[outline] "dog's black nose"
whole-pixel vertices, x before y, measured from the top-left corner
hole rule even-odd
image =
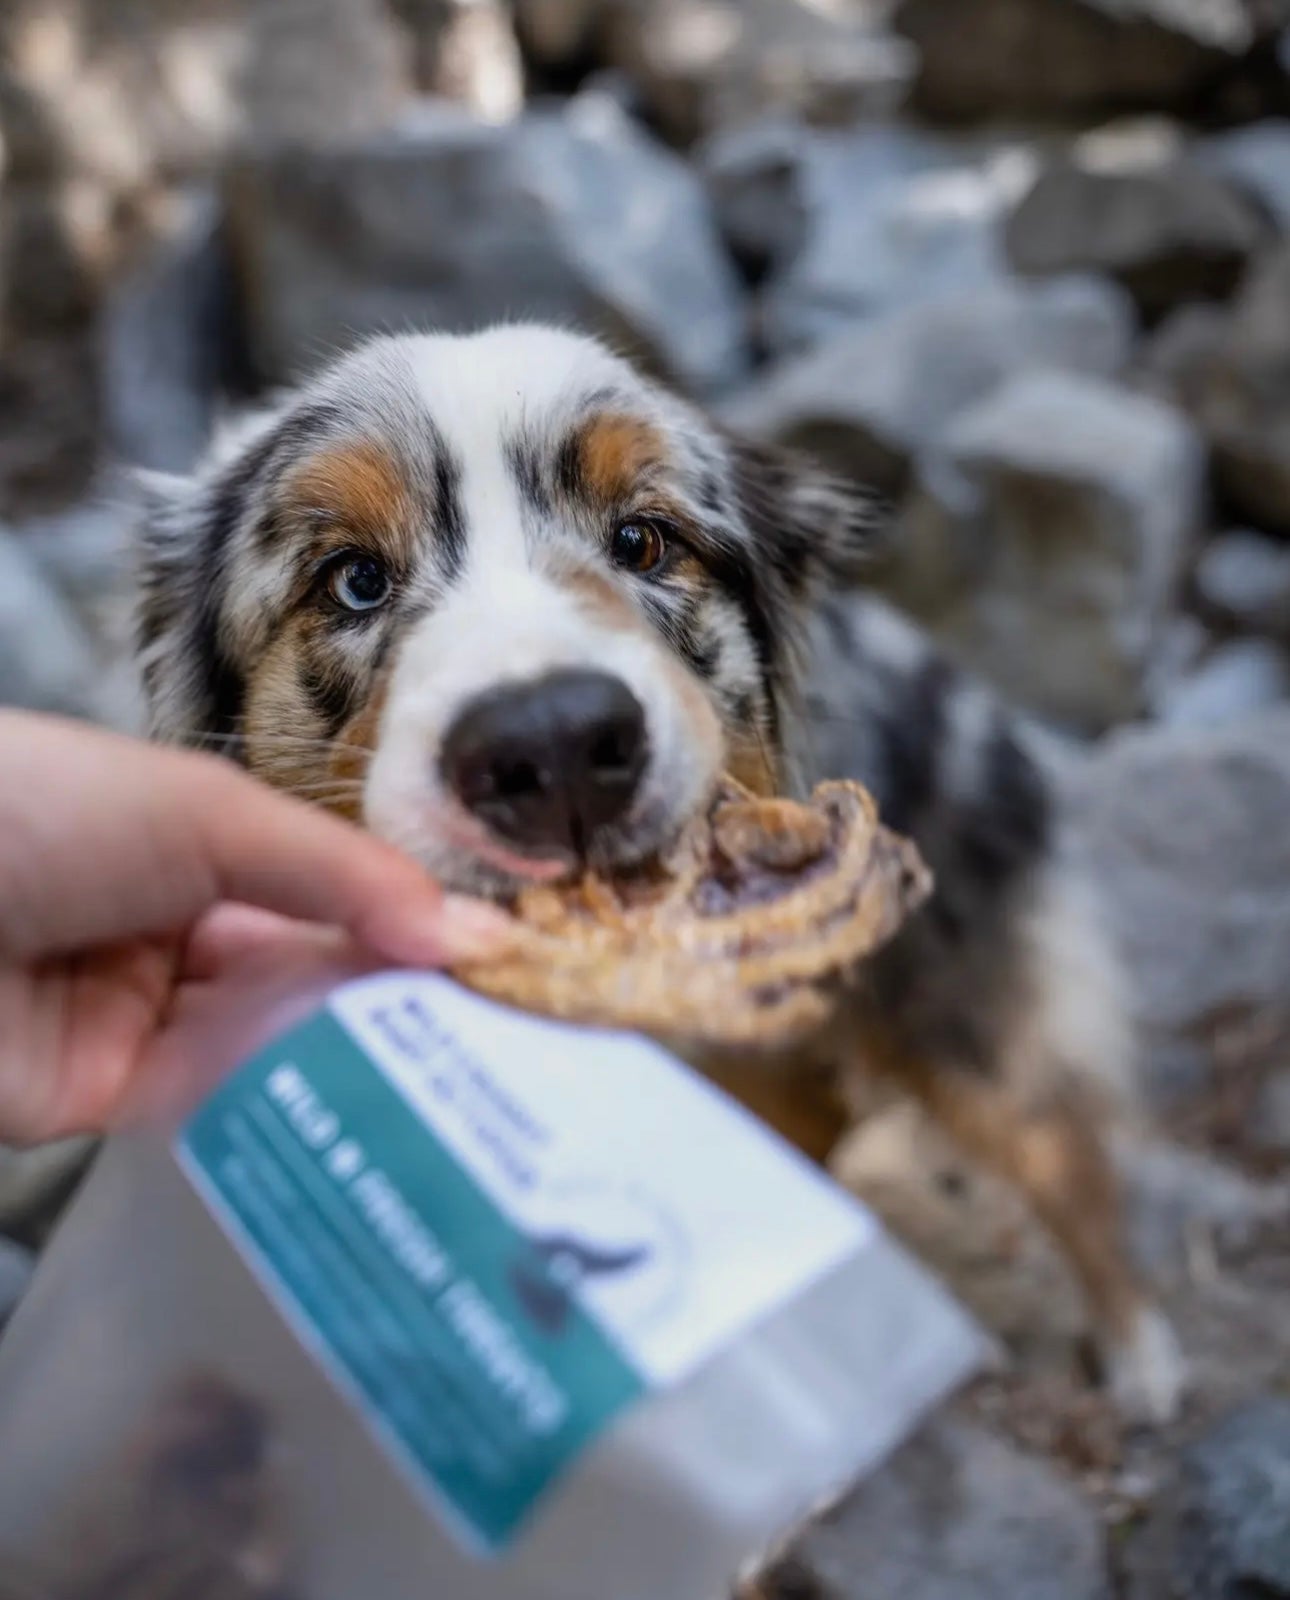
[[[537,852],[556,850],[584,856],[596,832],[621,819],[630,807],[646,765],[647,737],[643,708],[625,684],[611,675],[594,671],[568,669],[529,683],[496,689],[467,704],[445,738],[441,759],[443,778],[464,806],[506,841]]]

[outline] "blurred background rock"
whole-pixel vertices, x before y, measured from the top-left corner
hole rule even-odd
[[[1281,1244],[1220,1268],[1228,1320],[1194,1270],[1196,1229],[1264,1218],[1290,1148],[1290,0],[5,0],[0,23],[0,700],[140,726],[127,646],[129,534],[121,467],[189,468],[222,412],[293,377],[359,332],[404,327],[469,328],[499,317],[553,317],[597,330],[749,432],[799,445],[897,497],[905,530],[880,589],[1029,716],[1070,802],[1074,842],[1101,877],[1137,983],[1153,1107],[1203,1166],[1146,1187],[1148,1230],[1174,1269],[1205,1396],[1194,1429],[1250,1389],[1290,1385],[1290,1273]],[[781,1572],[781,1600],[820,1596],[1290,1595],[1290,1548],[1243,1530],[1222,1470],[1290,1474],[1286,1417],[1227,1426],[1180,1479],[1163,1451],[1107,1443],[1071,1381],[1048,1410],[1025,1385],[913,1453],[853,1515],[852,1536],[828,1527]],[[1011,1287],[982,1311],[1039,1347],[1066,1313],[1046,1287],[1013,1323],[1019,1219],[904,1122],[877,1122],[853,1150],[850,1176],[971,1295],[987,1254]],[[44,1157],[29,1192],[0,1164],[1,1230],[32,1245],[69,1168]],[[956,1535],[928,1542],[927,1478],[964,1485]],[[866,1588],[837,1553],[886,1529],[879,1588]],[[1013,1485],[1058,1543],[1018,1532]],[[1181,1495],[1192,1530],[1213,1513],[1212,1538],[1170,1538]],[[1029,1479],[1007,1450],[1047,1455]]]

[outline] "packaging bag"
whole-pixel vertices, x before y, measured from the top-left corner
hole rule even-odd
[[[647,1040],[545,1023],[490,1004],[435,975],[383,974],[344,985],[225,1080],[172,1137],[141,1133],[109,1140],[0,1347],[0,1569],[33,1600],[359,1600],[721,1600],[749,1562],[805,1514],[871,1470],[986,1353],[984,1336],[867,1212],[735,1104]]]

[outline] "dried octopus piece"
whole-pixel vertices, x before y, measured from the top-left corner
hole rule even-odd
[[[809,802],[757,799],[727,779],[707,816],[690,829],[662,867],[617,881],[591,876],[567,888],[533,888],[518,896],[516,944],[500,961],[462,966],[456,976],[490,998],[557,1019],[631,1029],[708,1047],[782,1047],[818,1029],[832,1013],[839,979],[882,946],[927,895],[930,880],[912,846],[881,827],[872,798],[855,783],[839,781],[819,785]]]
[[[270,1420],[259,1403],[215,1377],[196,1373],[167,1395],[156,1417],[116,1469],[105,1475],[91,1494],[69,1547],[75,1554],[74,1567],[31,1593],[43,1600],[292,1600],[284,1585],[289,1552],[282,1512],[269,1466]]]

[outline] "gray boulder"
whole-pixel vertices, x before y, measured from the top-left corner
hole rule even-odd
[[[235,273],[246,309],[251,354],[263,378],[285,381],[313,364],[326,349],[373,331],[407,327],[470,329],[488,321],[527,316],[575,323],[610,335],[655,369],[700,391],[737,379],[745,360],[738,284],[713,224],[700,181],[677,159],[599,101],[596,115],[537,113],[503,127],[484,126],[442,108],[392,134],[334,150],[276,147],[248,155],[234,166],[226,188]]]
[[[1011,264],[1024,276],[1041,277],[1075,271],[1102,272],[1124,284],[1148,319],[1155,320],[1182,302],[1227,298],[1235,288],[1248,261],[1270,232],[1258,205],[1237,188],[1199,165],[1179,160],[1136,172],[1093,171],[1066,159],[1045,169],[1007,222],[1004,239]]]
[[[1120,732],[1071,773],[1066,782],[1078,842],[1099,882],[1132,986],[1149,1067],[1158,1062],[1162,1078],[1170,1077],[1170,1064],[1195,1053],[1203,1063],[1221,1038],[1265,1040],[1290,1028],[1290,829],[1290,707],[1218,727],[1195,729],[1153,728]]]
[[[934,114],[953,118],[1008,115],[1086,114],[1099,111],[1183,108],[1228,76],[1276,32],[1278,7],[1263,7],[1255,0],[968,0],[900,0],[894,25],[919,48],[922,62],[915,89],[919,103]]]
[[[12,1241],[0,1238],[0,1331],[17,1307],[34,1275],[35,1258],[29,1250]]]
[[[1247,1138],[1256,1150],[1282,1157],[1290,1157],[1290,1071],[1283,1067],[1270,1073],[1256,1097],[1247,1122]]]
[[[488,120],[502,121],[518,113],[524,102],[524,67],[516,34],[514,8],[503,0],[389,0],[390,6],[411,35],[414,82],[422,92],[443,96],[466,106]]]
[[[1228,315],[1226,308],[1214,303],[1197,303],[1180,307],[1166,316],[1142,344],[1135,361],[1131,380],[1136,388],[1180,406],[1193,416],[1199,412],[1208,383],[1211,366],[1226,334]]]
[[[218,207],[210,194],[195,194],[180,225],[132,272],[126,274],[107,297],[100,320],[101,384],[104,429],[114,456],[148,470],[181,473],[190,471],[210,440],[230,366],[229,354],[236,346],[236,324]]]
[[[837,471],[894,491],[903,489],[916,459],[939,443],[953,418],[1018,373],[1039,369],[1061,369],[1107,377],[1116,375],[1128,361],[1134,329],[1133,311],[1125,296],[1105,281],[1071,280],[1033,287],[1003,283],[956,293],[853,325],[819,347],[770,369],[724,407],[725,420],[751,435],[812,451]]]
[[[751,1594],[757,1600],[999,1600],[1102,1600],[1109,1595],[1101,1526],[1093,1508],[1047,1465],[974,1426],[944,1417],[933,1422],[835,1510],[808,1529],[795,1545],[759,1578]]]
[[[518,35],[526,56],[543,72],[562,73],[585,64],[592,56],[597,46],[605,10],[605,0],[512,0]]]
[[[622,70],[640,87],[647,109],[671,140],[684,144],[715,130],[770,112],[799,113],[821,122],[850,123],[860,116],[889,110],[904,97],[917,61],[908,43],[886,31],[879,8],[871,6],[825,7],[803,0],[742,0],[738,6],[714,7],[701,0],[609,0],[599,25],[599,46],[607,63]]]
[[[1197,564],[1194,582],[1200,604],[1214,620],[1237,630],[1290,640],[1290,545],[1252,532],[1237,529],[1211,540]]]
[[[920,462],[892,585],[893,596],[966,662],[1033,712],[1079,731],[1094,732],[1137,714],[1204,508],[1204,452],[1194,431],[1180,415],[1154,400],[1129,393],[1097,379],[1069,372],[1022,373],[957,417],[940,445]]]
[[[1192,673],[1167,686],[1154,710],[1166,725],[1178,728],[1221,727],[1237,719],[1290,698],[1290,663],[1284,650],[1269,640],[1253,638],[1234,641],[1219,647]]]
[[[953,144],[920,131],[894,126],[874,126],[846,134],[815,135],[802,141],[796,187],[787,191],[807,217],[802,245],[764,286],[759,319],[763,343],[772,354],[789,353],[829,339],[846,323],[910,304],[998,283],[1008,272],[1001,241],[1001,223],[1034,175],[1034,159],[1025,149],[1003,144]]]
[[[1196,414],[1213,447],[1218,482],[1232,506],[1258,526],[1290,533],[1290,389],[1284,378],[1290,362],[1290,244],[1283,244],[1268,254],[1251,272],[1207,354],[1198,350],[1188,386]]]
[[[236,82],[241,117],[251,146],[280,141],[325,146],[346,144],[387,127],[413,92],[411,53],[386,0],[243,0],[246,14],[245,47]]]
[[[1290,119],[1270,119],[1248,126],[1229,130],[1198,142],[1194,149],[1195,158],[1208,169],[1221,175],[1256,198],[1284,233],[1290,231]]]
[[[1221,1419],[1184,1452],[1174,1481],[1156,1512],[1146,1540],[1156,1551],[1144,1581],[1131,1587],[1131,1600],[1153,1600],[1163,1592],[1183,1600],[1273,1600],[1290,1595],[1290,1400],[1269,1394],[1255,1398]]]
[[[90,500],[54,515],[29,518],[0,535],[0,569],[6,598],[0,605],[0,703],[81,716],[131,734],[144,731],[145,718],[133,649],[133,567],[132,526],[124,505],[124,485],[99,484]]]
[[[42,569],[27,543],[8,531],[0,533],[0,705],[77,716],[98,717],[104,710],[100,677],[103,664],[82,619]]]
[[[814,135],[793,119],[765,119],[718,135],[699,148],[695,155],[709,192],[717,223],[730,251],[750,279],[759,280],[772,270],[788,268],[810,236],[811,215],[804,169],[809,159]]]
[[[93,1140],[78,1137],[23,1150],[0,1144],[0,1236],[27,1246],[40,1246],[85,1173],[98,1146]]]

